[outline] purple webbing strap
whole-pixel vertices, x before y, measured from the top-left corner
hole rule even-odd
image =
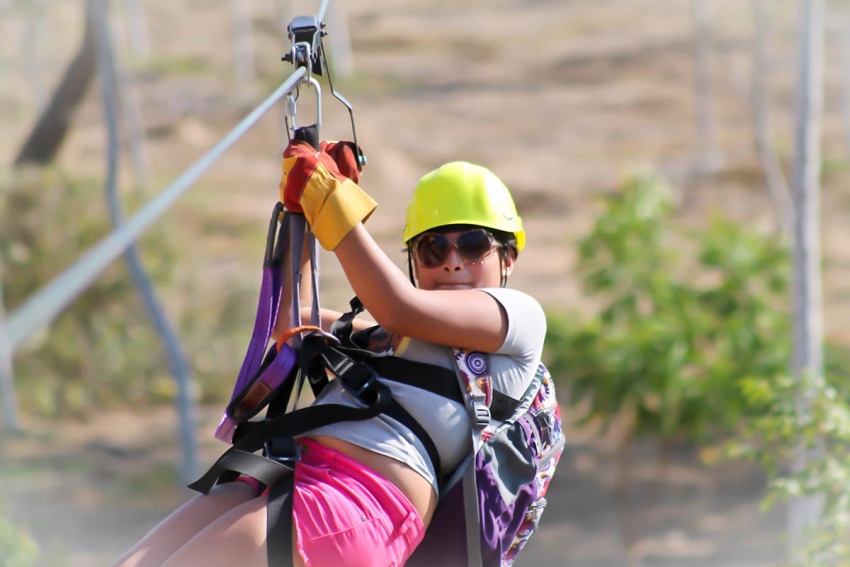
[[[255,381],[250,384],[251,391],[246,397],[250,398],[252,403],[257,401],[257,397],[249,395],[258,391],[261,400],[265,403],[273,391],[283,383],[290,373],[297,360],[295,351],[285,345],[273,358],[269,365]],[[215,433],[216,438],[227,443],[231,443],[237,426],[254,415],[254,410],[249,402],[246,414],[241,416],[238,406],[233,412],[228,411],[223,416]],[[275,344],[271,349],[277,349]]]
[[[262,400],[264,405],[269,395],[289,376],[297,358],[296,354],[301,342],[300,336],[296,335],[291,339],[295,346],[283,345],[278,352],[275,344],[266,354],[266,349],[275,326],[282,293],[282,268],[273,261],[274,237],[277,220],[275,215],[270,225],[259,301],[253,334],[228,407],[215,433],[216,438],[231,443],[236,426],[247,417],[240,415],[240,405],[246,399],[250,400],[245,412],[248,417],[253,417],[251,401]],[[288,245],[291,253],[292,287],[292,300],[291,328],[301,325],[300,305],[301,271],[305,232],[308,240],[312,271],[312,295],[311,324],[321,327],[318,287],[318,244],[303,215],[286,212],[288,223],[283,223],[278,240],[282,250]],[[268,365],[258,377],[257,373],[263,365],[264,358],[269,359]],[[286,239],[286,224],[289,228],[289,243]]]
[[[247,351],[231,395],[229,407],[249,387],[260,368],[266,355],[266,349],[276,323],[282,288],[282,275],[279,264],[275,260],[275,236],[278,241],[278,249],[282,250],[286,248],[288,235],[285,229],[287,222],[283,223],[278,232],[278,225],[283,204],[278,203],[275,207],[269,223],[263,267],[263,274],[254,327]],[[215,437],[230,444],[237,422],[229,411],[225,411],[221,421],[215,432]],[[283,374],[281,380],[288,374]]]
[[[265,355],[267,346],[276,322],[282,288],[282,281],[279,266],[275,265],[271,259],[274,247],[274,238],[277,231],[277,215],[273,215],[269,228],[265,260],[263,270],[263,275],[253,333],[231,397],[231,401],[248,385],[259,369]],[[287,247],[285,231],[281,231],[279,246]],[[280,210],[276,206],[275,211]]]

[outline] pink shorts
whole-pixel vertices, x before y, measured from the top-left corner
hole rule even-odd
[[[294,523],[297,534],[296,546],[307,567],[401,567],[424,537],[424,528],[420,516],[407,497],[394,485],[364,465],[334,450],[307,439],[300,439],[301,459],[295,469],[295,486],[293,500]]]

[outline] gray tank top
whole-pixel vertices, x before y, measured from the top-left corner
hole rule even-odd
[[[520,398],[530,383],[540,362],[546,329],[545,315],[537,301],[516,289],[488,288],[480,290],[493,296],[502,306],[507,314],[508,330],[504,343],[496,352],[488,355],[488,365],[495,389],[515,398]],[[472,422],[465,406],[421,389],[389,380],[380,380],[391,389],[394,397],[428,433],[436,445],[444,474],[452,472],[471,451]],[[367,421],[341,422],[320,428],[309,433],[332,436],[405,463],[424,477],[437,489],[437,476],[423,444],[409,429],[390,417],[382,415]],[[432,364],[457,371],[452,348],[405,337],[393,354],[404,359]],[[314,403],[318,405],[325,404],[362,405],[337,382],[333,379]]]

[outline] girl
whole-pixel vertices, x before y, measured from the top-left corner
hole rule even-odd
[[[350,145],[338,145],[332,155],[297,139],[285,151],[280,195],[288,211],[304,214],[321,245],[336,254],[351,287],[378,325],[355,319],[356,341],[376,353],[456,369],[453,346],[487,353],[493,388],[519,399],[531,381],[540,362],[546,326],[544,313],[533,297],[504,287],[525,242],[525,233],[508,189],[490,170],[465,162],[451,162],[422,177],[409,203],[403,235],[409,262],[409,278],[400,272],[362,225],[377,204],[359,188]],[[394,398],[420,423],[435,442],[443,471],[435,471],[424,445],[406,427],[384,414],[366,421],[344,422],[319,428],[298,440],[302,456],[294,471],[293,521],[294,566],[402,566],[424,536],[438,501],[439,478],[456,468],[471,451],[472,422],[464,405],[411,386],[387,380]],[[266,543],[266,493],[260,493],[254,480],[244,477],[217,487],[209,494],[195,497],[169,516],[114,565],[121,566],[268,566]],[[356,405],[357,401],[334,379],[314,403]],[[323,310],[322,327],[327,329],[341,314]],[[289,322],[288,301],[284,301],[278,321]],[[309,274],[308,255],[301,273]]]

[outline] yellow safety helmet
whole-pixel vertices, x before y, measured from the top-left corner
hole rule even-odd
[[[522,224],[509,190],[499,178],[487,168],[466,162],[456,161],[444,165],[421,178],[408,205],[403,238],[405,245],[416,236],[428,230],[447,225],[466,224],[484,227],[515,234],[517,251],[523,250],[526,239]]]

